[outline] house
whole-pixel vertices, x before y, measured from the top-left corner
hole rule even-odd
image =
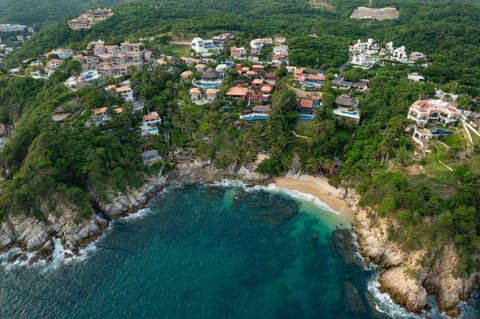
[[[422,82],[426,79],[425,78],[417,73],[413,72],[415,73],[411,73],[407,75],[407,77],[410,81],[417,82]]]
[[[313,100],[311,99],[302,98],[299,102],[300,106],[300,113],[307,114],[312,114],[313,112]]]
[[[71,115],[71,113],[66,113],[62,107],[60,106],[56,108],[55,107],[54,113],[52,117],[52,120],[56,122],[61,122]]]
[[[286,37],[282,36],[275,36],[274,41],[275,44],[282,44],[286,43]]]
[[[311,97],[313,98],[301,98],[299,101],[300,113],[307,114],[311,114],[313,113],[313,109],[320,107],[321,103],[321,94],[317,94],[313,96]]]
[[[378,43],[374,40],[370,38],[365,42],[361,42],[360,38],[354,45],[350,46],[350,52],[355,55],[356,54],[360,54],[371,55],[378,54],[380,50],[380,47]]]
[[[187,70],[185,71],[180,74],[180,78],[183,80],[187,80],[192,76],[193,72],[189,70]]]
[[[212,103],[217,97],[218,89],[212,88],[210,88],[206,90],[207,102],[208,103]]]
[[[247,55],[246,49],[243,47],[239,47],[234,46],[230,47],[230,54],[233,60],[242,60],[246,59]]]
[[[159,132],[157,127],[155,126],[160,123],[161,123],[161,119],[158,114],[157,112],[151,112],[150,114],[146,115],[144,115],[142,119],[142,123],[140,127],[141,129],[141,136],[155,135],[159,135]]]
[[[409,58],[406,52],[405,46],[401,46],[401,47],[394,49],[393,52],[390,57],[390,60],[397,61],[401,63],[407,63],[409,62]]]
[[[335,100],[336,108],[332,111],[337,119],[341,118],[345,118],[350,119],[354,121],[358,124],[360,121],[360,113],[358,107],[358,101],[353,97],[347,94],[343,94]]]
[[[275,86],[276,85],[276,81],[277,75],[273,73],[266,73],[264,76],[264,81],[271,85]]]
[[[233,86],[235,87],[230,87],[227,92],[226,95],[227,96],[234,100],[245,100],[248,94],[248,88],[239,86]]]
[[[427,60],[427,56],[424,54],[420,52],[413,52],[409,55],[409,59],[413,62],[426,62]]]
[[[141,153],[144,165],[151,165],[161,160],[161,158],[158,151],[156,150],[149,150]]]
[[[44,54],[44,56],[48,58],[48,56],[53,55],[59,56],[57,57],[60,59],[65,59],[70,57],[73,55],[73,51],[72,49],[64,48],[58,48],[56,49]]]
[[[280,55],[283,53],[288,53],[288,46],[286,45],[278,45],[273,47],[273,54]]]
[[[221,50],[222,50],[222,46],[215,44],[213,40],[205,40],[201,38],[197,37],[192,40],[191,44],[191,48],[195,51],[196,54],[201,55],[208,55],[212,53],[215,53]]]
[[[451,105],[451,102],[447,102],[440,100],[427,99],[429,100],[418,100],[413,103],[410,107],[408,113],[407,118],[415,121],[418,126],[422,127],[429,123],[439,123],[444,125],[456,123],[459,120],[461,113],[457,108]]]
[[[265,45],[269,45],[273,43],[273,39],[271,38],[258,38],[260,39],[255,39],[250,41],[250,44],[252,55],[257,55]]]
[[[63,62],[63,60],[57,59],[51,59],[46,63],[45,70],[48,76],[52,75],[55,71]]]
[[[202,97],[202,96],[201,92],[199,88],[193,87],[195,88],[191,88],[190,91],[191,101],[196,104],[200,101],[201,101]]]
[[[121,95],[123,99],[127,102],[133,102],[134,100],[133,91],[130,86],[126,85],[123,86],[114,88],[115,92]]]
[[[203,80],[210,81],[215,81],[219,79],[220,75],[220,73],[214,69],[213,68],[209,68],[204,72],[202,73],[201,77]]]
[[[106,107],[103,107],[99,108],[94,108],[92,111],[91,119],[96,126],[102,125],[106,122],[111,120],[111,119],[110,115],[107,114],[108,108]]]
[[[207,65],[200,63],[199,63],[194,66],[196,67],[194,67],[196,72],[201,73],[205,71],[206,71],[207,67]]]
[[[263,86],[263,80],[261,79],[255,79],[251,82],[251,86],[254,88],[261,88],[259,87]]]
[[[235,39],[235,35],[233,35],[229,33],[224,33],[217,36],[212,37],[212,40],[214,43],[222,46],[226,44],[227,42]]]
[[[294,69],[293,74],[294,72],[294,83],[295,83],[303,88],[316,89],[321,89],[326,79],[325,71],[319,70],[310,70],[303,67],[299,67]]]
[[[257,64],[252,66],[252,70],[256,72],[263,72],[265,71],[265,67],[264,66],[260,64]]]
[[[157,112],[150,112],[152,113],[143,116],[143,119],[142,124],[145,125],[155,125],[161,123],[161,119],[158,114]]]
[[[337,89],[342,89],[349,90],[353,89],[359,91],[363,91],[363,92],[368,90],[368,81],[366,80],[361,80],[357,82],[355,82],[347,81],[340,77],[337,77],[333,79],[332,84],[332,88]]]

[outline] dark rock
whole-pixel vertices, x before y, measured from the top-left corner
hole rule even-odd
[[[357,250],[351,230],[347,229],[338,229],[333,232],[332,242],[335,249],[341,256],[343,260],[343,262],[347,264],[351,264],[355,262],[354,254]]]
[[[7,259],[7,263],[13,263],[17,261],[24,260],[24,259],[22,258],[27,256],[23,253],[19,253],[15,254],[11,256]]]
[[[361,314],[365,313],[366,309],[364,302],[358,290],[353,283],[349,281],[345,281],[343,284],[344,292],[345,294],[346,304],[350,313],[354,314],[357,316]]]
[[[74,255],[70,253],[66,252],[65,252],[63,257],[65,258],[63,259],[68,259],[74,257]]]

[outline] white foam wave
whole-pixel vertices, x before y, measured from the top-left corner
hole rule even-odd
[[[134,213],[133,213],[121,218],[120,221],[131,221],[135,220],[142,219],[145,217],[154,213],[154,211],[148,208],[143,208]]]
[[[239,187],[248,192],[252,192],[262,190],[270,192],[278,193],[282,193],[288,195],[293,198],[312,203],[316,206],[324,210],[326,210],[337,215],[341,215],[341,213],[337,212],[327,204],[319,199],[319,198],[313,195],[294,190],[290,190],[283,188],[278,187],[273,183],[266,186],[260,186],[258,185],[250,186],[238,180],[231,180],[225,179],[223,180],[217,181],[210,184],[211,186],[226,187]]]
[[[375,300],[377,310],[394,319],[421,319],[426,317],[424,316],[420,316],[413,313],[409,312],[405,309],[399,305],[393,302],[393,301],[387,293],[382,293],[380,290],[380,284],[378,281],[378,275],[376,275],[368,282],[367,287],[368,291],[372,294]]]

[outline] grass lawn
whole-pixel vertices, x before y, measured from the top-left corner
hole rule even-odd
[[[309,137],[314,137],[313,129],[314,127],[314,121],[297,121],[297,123],[294,129],[297,134]]]

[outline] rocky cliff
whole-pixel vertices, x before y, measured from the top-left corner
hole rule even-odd
[[[410,311],[418,313],[427,307],[427,294],[434,295],[440,310],[445,312],[450,316],[455,317],[459,315],[458,303],[467,297],[474,287],[475,283],[475,274],[467,278],[456,278],[455,273],[459,258],[454,243],[445,243],[435,251],[419,250],[407,254],[400,249],[400,245],[387,239],[389,226],[395,225],[395,221],[379,217],[369,209],[358,209],[355,218],[354,229],[358,235],[361,251],[365,258],[367,263],[372,262],[380,266],[382,272],[379,278],[382,289],[388,293],[395,302],[403,306]]]
[[[211,182],[227,178],[259,183],[268,180],[267,177],[243,166],[232,165],[226,169],[217,169],[206,163],[197,163],[193,165],[183,166],[166,176],[159,175],[149,178],[143,187],[129,190],[124,193],[112,192],[107,195],[107,200],[102,201],[91,194],[92,199],[97,213],[92,215],[89,219],[77,221],[74,208],[63,205],[56,206],[55,211],[50,211],[46,204],[42,209],[43,216],[42,220],[22,215],[11,217],[5,222],[0,225],[0,252],[4,252],[14,248],[20,248],[8,257],[8,263],[19,260],[32,264],[42,259],[47,261],[51,259],[54,248],[54,238],[59,238],[69,257],[79,253],[80,248],[84,247],[98,238],[108,226],[109,220],[116,219],[143,208],[152,197],[165,187],[173,182],[180,182],[199,180]]]

